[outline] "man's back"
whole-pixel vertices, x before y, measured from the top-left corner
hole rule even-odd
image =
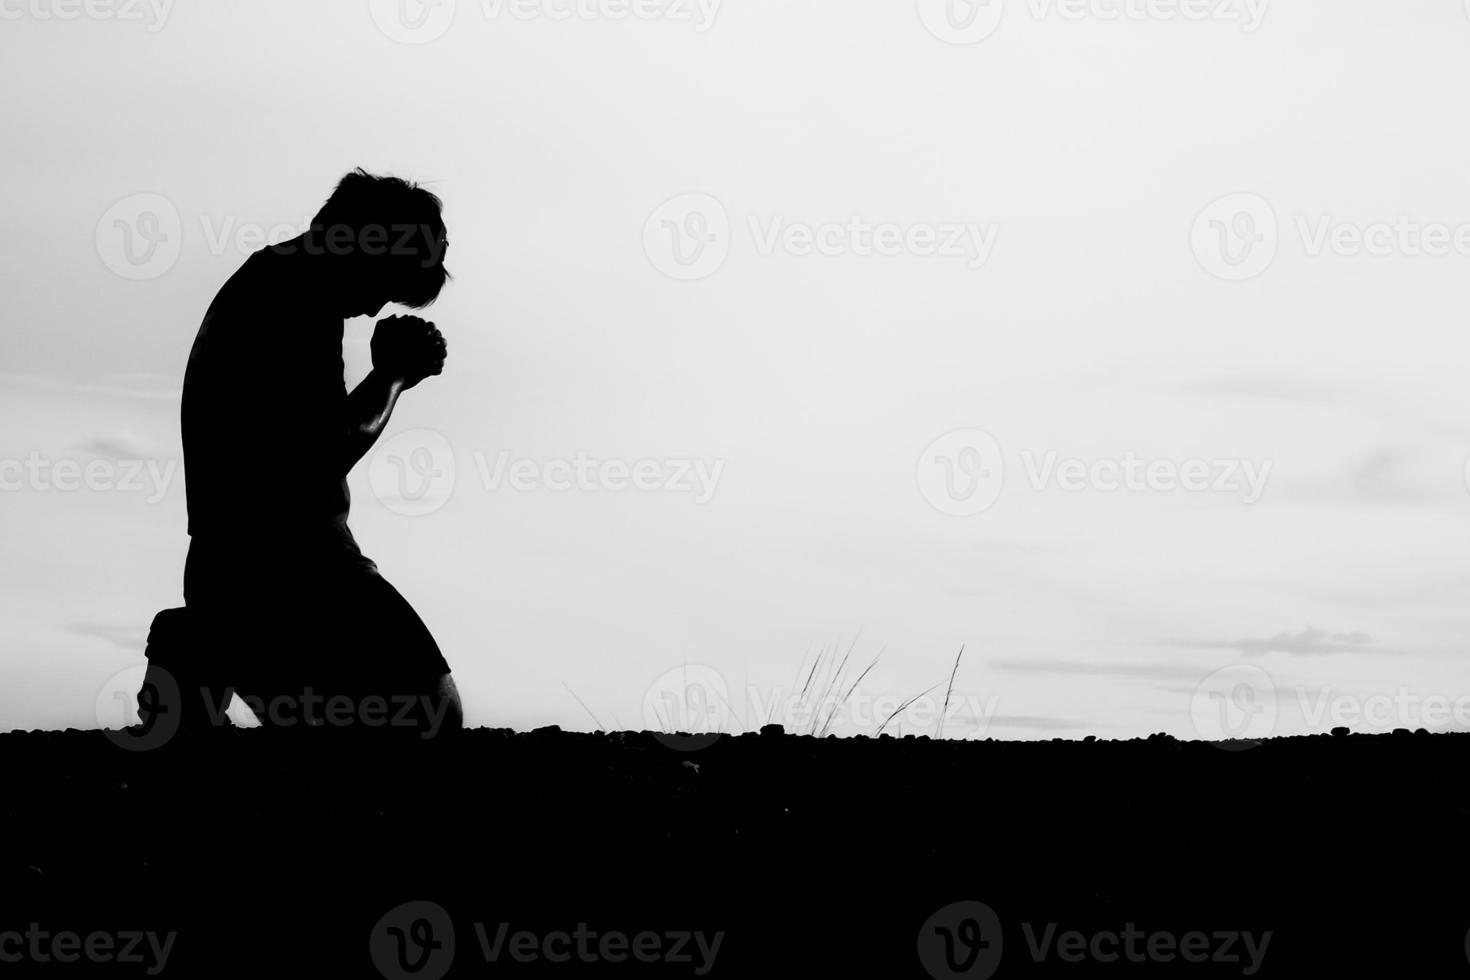
[[[341,352],[342,322],[320,299],[320,289],[306,279],[299,254],[282,254],[268,248],[253,254],[220,290],[206,314],[191,351],[184,383],[181,418],[190,535],[225,538],[256,537],[345,522],[349,503],[342,457],[345,393]]]

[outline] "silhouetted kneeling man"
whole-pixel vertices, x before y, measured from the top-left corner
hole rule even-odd
[[[349,394],[345,389],[342,358],[343,318],[378,314],[390,301],[419,309],[434,302],[448,278],[444,263],[447,242],[439,198],[411,183],[358,170],[344,177],[303,236],[255,252],[221,289],[206,313],[191,351],[183,390],[182,423],[190,544],[184,586],[192,649],[181,681],[187,718],[195,683],[209,685],[224,700],[232,687],[266,726],[409,727],[426,736],[462,726],[460,702],[446,660],[418,615],[361,551],[348,527],[348,472],[379,438],[401,393],[442,371],[447,345],[434,325],[416,317],[390,317],[377,323],[372,340],[372,372]]]

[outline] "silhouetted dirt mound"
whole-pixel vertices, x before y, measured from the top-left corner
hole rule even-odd
[[[1461,767],[1470,736],[1314,737],[1224,746],[1171,740],[1024,743],[814,739],[765,734],[696,741],[642,734],[572,734],[550,729],[524,734],[485,729],[426,743],[228,729],[132,753],[96,731],[0,735],[6,779],[0,897],[0,973],[301,977],[309,975],[406,978],[623,972],[658,975],[967,977],[1113,973],[1297,976],[1326,975],[1463,976],[1470,905],[1463,887],[1470,805]]]

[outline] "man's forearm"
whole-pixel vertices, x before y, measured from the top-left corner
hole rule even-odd
[[[388,423],[399,396],[406,387],[404,379],[389,376],[375,369],[368,374],[347,397],[347,432],[342,469],[344,475],[368,452]]]

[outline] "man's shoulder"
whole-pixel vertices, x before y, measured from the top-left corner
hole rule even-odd
[[[205,324],[216,323],[239,314],[254,313],[253,308],[261,305],[267,284],[275,276],[269,259],[265,258],[265,249],[251,254],[226,280],[217,292],[206,313]]]
[[[315,278],[313,268],[290,251],[281,251],[282,246],[267,246],[248,256],[219,289],[206,312],[201,332],[212,327],[216,330],[238,323],[245,324],[253,331],[265,322],[280,324],[284,321],[317,322],[329,318],[329,311],[324,304],[323,284]]]
[[[291,253],[281,250],[280,246],[268,245],[250,254],[226,282],[221,292],[247,286],[294,289],[307,281],[305,271],[298,262],[292,261]]]

